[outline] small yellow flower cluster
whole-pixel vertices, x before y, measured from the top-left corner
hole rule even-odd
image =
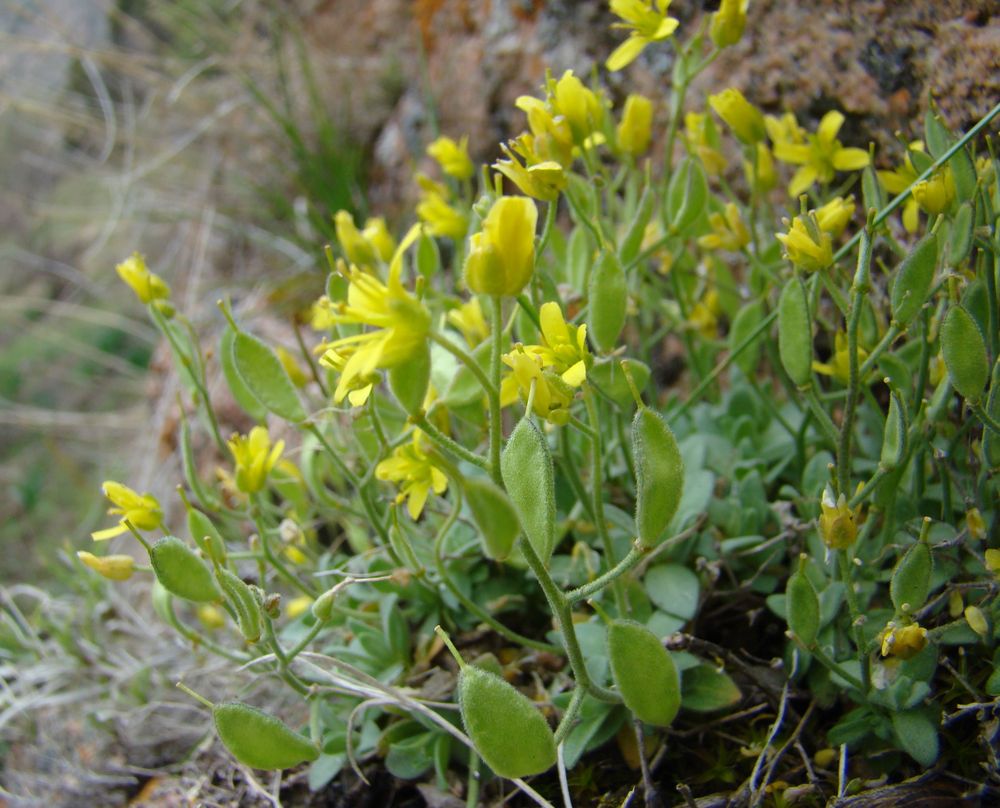
[[[852,510],[848,506],[846,497],[842,492],[835,501],[831,490],[828,486],[824,492],[821,502],[821,514],[818,521],[820,536],[826,546],[831,549],[837,550],[846,549],[853,545],[857,539],[858,527],[860,516],[860,506]]]
[[[928,644],[928,631],[917,623],[911,623],[900,626],[894,621],[890,621],[879,635],[880,650],[883,657],[893,657],[900,660],[907,660],[912,658],[922,651]]]
[[[239,491],[248,494],[259,492],[264,488],[268,476],[279,460],[284,450],[284,440],[278,440],[272,447],[270,435],[266,427],[256,425],[246,437],[235,433],[227,443],[233,456],[235,465],[235,483]]]
[[[446,490],[448,482],[444,473],[433,461],[426,448],[424,432],[415,429],[410,442],[395,449],[390,457],[382,461],[376,466],[375,475],[378,480],[395,482],[402,487],[397,502],[406,501],[408,512],[413,519],[419,518],[430,492],[441,494]]]
[[[829,266],[833,260],[832,239],[841,234],[853,215],[855,208],[853,197],[844,198],[836,197],[821,208],[796,216],[791,222],[784,218],[783,223],[789,228],[788,233],[777,233],[776,238],[784,245],[786,257],[802,270],[809,272],[819,271]]]

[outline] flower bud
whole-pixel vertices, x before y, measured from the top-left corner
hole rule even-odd
[[[848,507],[846,498],[842,492],[835,503],[831,492],[828,487],[824,492],[819,520],[820,535],[825,545],[833,550],[845,549],[853,545],[857,538],[857,514]]]
[[[471,178],[475,170],[474,166],[468,154],[468,137],[463,137],[458,143],[449,137],[441,136],[428,145],[426,150],[428,155],[438,162],[445,174],[460,180],[466,180]]]
[[[734,88],[729,88],[717,94],[709,96],[709,103],[712,108],[732,130],[735,136],[745,144],[751,145],[764,140],[765,134],[764,119],[760,112],[743,95],[740,91]]]
[[[742,36],[746,25],[746,15],[748,0],[722,0],[718,11],[712,14],[710,26],[710,35],[713,42],[718,48],[725,48],[738,42]]]
[[[534,241],[537,222],[537,208],[532,200],[524,197],[501,197],[492,206],[482,225],[482,231],[472,236],[471,247],[465,266],[466,282],[472,291],[483,294],[517,296],[527,284],[534,270],[535,256]]]
[[[157,275],[149,271],[146,265],[144,257],[138,252],[134,252],[130,257],[116,266],[116,270],[121,279],[133,290],[141,302],[148,304],[160,300],[166,300],[170,294],[169,286]]]
[[[651,129],[653,114],[653,105],[651,100],[639,94],[631,94],[626,98],[622,119],[617,128],[616,133],[618,146],[623,151],[634,156],[642,155],[648,147],[651,137]]]
[[[134,559],[128,555],[117,555],[97,556],[85,551],[78,551],[77,556],[82,563],[102,576],[110,580],[121,581],[126,580],[131,577],[134,571]]]

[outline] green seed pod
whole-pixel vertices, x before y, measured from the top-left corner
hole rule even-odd
[[[936,159],[940,157],[950,148],[954,141],[954,137],[945,125],[938,112],[936,105],[932,103],[925,113],[924,126],[927,149],[930,156]]]
[[[614,350],[626,320],[627,294],[627,285],[625,273],[616,255],[611,252],[604,252],[598,259],[590,274],[588,298],[588,336],[600,352],[607,353]]]
[[[642,406],[636,414],[632,426],[632,441],[635,466],[637,499],[635,521],[639,542],[646,547],[655,546],[677,511],[683,491],[684,479],[683,461],[675,437],[663,418],[652,410]]]
[[[762,321],[764,317],[764,307],[761,301],[750,301],[740,308],[733,319],[728,336],[728,346],[731,353],[746,340]],[[746,376],[751,376],[756,368],[761,344],[760,339],[763,335],[762,331],[747,348],[746,347],[734,361]]]
[[[213,579],[209,569],[199,556],[177,537],[167,536],[157,541],[150,550],[150,560],[157,579],[167,591],[181,598],[198,603],[217,601],[221,598],[221,594]]]
[[[556,763],[556,747],[553,733],[544,717],[530,700],[499,676],[481,668],[466,664],[459,673],[458,693],[463,725],[481,757],[494,772],[503,777],[518,778],[543,773]]]
[[[333,614],[333,609],[334,603],[341,590],[336,586],[327,590],[314,600],[310,607],[313,615],[318,621],[323,622],[329,621]]]
[[[236,575],[227,569],[217,566],[215,573],[219,586],[225,594],[227,601],[235,613],[239,629],[243,637],[250,643],[255,643],[260,639],[262,628],[261,608],[250,587]]]
[[[672,176],[668,188],[665,201],[665,213],[672,234],[681,233],[687,230],[704,212],[708,195],[708,184],[706,175],[700,161],[686,156],[681,162]]]
[[[485,553],[490,559],[503,560],[509,556],[520,533],[521,529],[516,512],[505,491],[486,478],[469,478],[464,481],[465,494],[480,534]]]
[[[880,458],[880,464],[885,468],[890,470],[896,467],[905,456],[907,428],[905,408],[896,390],[891,390],[891,397],[884,430],[883,441]]]
[[[877,177],[875,170],[870,165],[865,167],[862,173],[862,197],[865,211],[873,209],[877,211],[881,211],[885,205],[885,201],[883,189]]]
[[[404,363],[391,368],[388,375],[390,389],[406,413],[414,413],[420,411],[423,406],[430,379],[431,363],[429,344],[425,344],[411,359]]]
[[[229,752],[240,762],[253,768],[267,770],[277,770],[289,768],[304,762],[312,762],[318,758],[320,751],[317,745],[304,736],[292,730],[278,719],[256,708],[239,702],[232,701],[216,704],[213,709],[213,718],[218,735]]]
[[[267,410],[249,390],[237,370],[233,353],[233,347],[237,333],[231,328],[226,328],[222,335],[219,355],[223,375],[236,403],[258,423],[262,423],[266,420]]]
[[[948,265],[956,267],[965,261],[971,251],[974,234],[974,210],[971,202],[963,202],[958,208],[952,222],[948,253]]]
[[[815,643],[820,623],[820,608],[818,596],[812,583],[800,567],[789,579],[786,588],[786,616],[789,628],[805,646],[810,647]]]
[[[666,727],[672,723],[681,706],[681,691],[680,678],[671,656],[656,636],[642,624],[629,620],[614,620],[607,627],[608,653],[613,679],[627,708],[641,721],[655,726]]]
[[[930,583],[933,570],[933,560],[930,548],[924,540],[913,544],[895,567],[890,582],[890,596],[895,609],[900,612],[904,611],[904,604],[908,604],[908,609],[911,613],[917,611],[924,605],[930,590]]]
[[[799,387],[809,386],[812,379],[812,333],[807,294],[804,284],[799,278],[794,278],[784,286],[780,296],[778,306],[778,322],[779,352],[782,365],[794,384]]]
[[[891,292],[891,308],[894,321],[901,327],[907,327],[923,306],[931,289],[937,260],[938,244],[936,233],[931,232],[917,243],[898,268]]]
[[[554,548],[556,511],[553,464],[547,441],[536,425],[527,418],[523,418],[513,430],[501,455],[501,472],[503,481],[528,541],[543,563],[547,564]]]
[[[644,188],[637,207],[635,215],[619,247],[619,256],[622,264],[626,266],[632,263],[639,254],[655,205],[655,199],[651,183],[647,183]]]
[[[978,402],[989,378],[990,371],[983,335],[971,314],[960,304],[950,309],[942,325],[940,337],[943,357],[952,385],[957,392],[972,403]]]
[[[151,599],[154,610],[160,619],[169,624],[173,623],[173,617],[171,611],[171,601],[173,596],[168,592],[158,580],[155,580],[151,589]]]
[[[195,508],[189,506],[187,514],[187,524],[190,535],[201,550],[213,561],[220,564],[224,563],[226,558],[226,546],[224,540],[212,521],[208,516]]]
[[[235,336],[233,344],[233,357],[236,370],[253,397],[267,410],[290,422],[298,423],[304,421],[307,415],[286,370],[272,349],[260,340],[247,333],[241,332]]]

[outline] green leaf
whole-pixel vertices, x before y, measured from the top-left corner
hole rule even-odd
[[[724,672],[709,664],[701,664],[682,673],[682,707],[697,712],[711,712],[734,706],[742,699],[742,693],[730,677]]]
[[[388,771],[396,777],[406,780],[418,778],[427,772],[434,764],[432,743],[434,739],[434,733],[420,733],[392,744],[385,759],[385,764]]]
[[[898,743],[912,758],[925,767],[931,767],[938,758],[939,750],[938,721],[934,720],[923,710],[908,710],[892,713],[892,726]]]
[[[644,578],[645,587],[651,601],[662,611],[686,621],[694,617],[698,609],[700,589],[699,579],[690,569],[677,564],[663,564],[650,567]]]

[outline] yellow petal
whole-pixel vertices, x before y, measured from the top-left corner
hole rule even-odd
[[[614,72],[621,70],[635,60],[648,43],[646,39],[633,34],[616,48],[606,61],[605,66],[609,71]]]
[[[869,155],[867,151],[859,148],[843,148],[836,151],[833,156],[832,161],[835,169],[842,171],[858,170],[866,167],[869,163]]]

